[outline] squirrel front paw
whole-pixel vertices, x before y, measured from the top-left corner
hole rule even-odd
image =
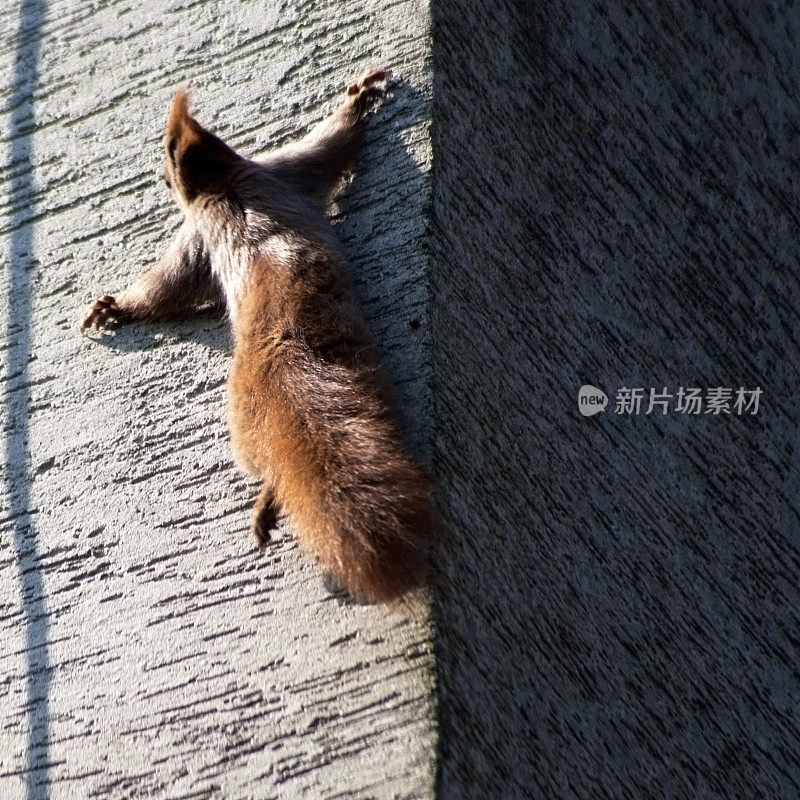
[[[80,331],[84,333],[91,328],[98,330],[115,327],[129,320],[129,314],[119,306],[114,296],[107,294],[94,301],[89,308],[80,326]]]
[[[386,89],[385,83],[392,75],[392,71],[386,68],[368,70],[360,79],[350,84],[347,89],[348,98],[359,104],[364,112],[368,109],[374,100],[384,96]]]

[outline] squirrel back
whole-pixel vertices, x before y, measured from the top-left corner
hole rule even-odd
[[[235,335],[234,360],[229,386],[230,423],[234,448],[240,463],[263,480],[254,510],[252,530],[260,546],[266,542],[281,510],[291,518],[302,545],[313,553],[349,594],[368,601],[394,602],[407,597],[426,580],[430,549],[438,529],[428,477],[407,453],[393,419],[390,396],[374,344],[364,324],[350,286],[349,274],[324,213],[324,202],[356,155],[365,116],[391,72],[373,69],[348,87],[343,105],[300,141],[258,162],[243,158],[191,117],[185,92],[176,93],[165,134],[165,177],[186,217],[185,225],[201,243],[212,278],[223,290]]]
[[[395,602],[426,581],[430,548],[436,536],[437,523],[427,474],[407,453],[393,418],[390,393],[374,344],[347,289],[346,275],[335,253],[301,244],[282,250],[282,257],[265,258],[256,264],[235,321],[236,347],[230,385],[233,439],[243,451],[239,456],[272,483],[276,506],[286,512],[295,527],[301,546],[315,554],[322,565],[350,595],[371,602]]]

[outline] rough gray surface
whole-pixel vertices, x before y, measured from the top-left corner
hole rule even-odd
[[[800,794],[800,524],[798,506],[800,180],[800,13],[792,3],[713,3],[463,2],[443,0],[435,4],[433,303],[435,459],[456,541],[438,612],[442,763],[439,788],[441,798],[797,798]],[[577,392],[590,382],[614,396],[620,387],[762,387],[762,407],[756,416],[578,415]]]
[[[193,82],[197,115],[248,154],[287,140],[331,110],[343,85],[369,65],[389,63],[405,80],[370,122],[361,171],[338,211],[338,228],[354,265],[361,299],[396,378],[412,441],[424,452],[428,401],[423,341],[425,298],[423,245],[429,181],[429,52],[427,7],[413,0],[392,3],[286,2],[23,2],[0,7],[1,148],[0,315],[3,368],[3,479],[0,523],[0,797],[282,797],[426,797],[430,792],[435,731],[430,705],[431,639],[429,623],[347,603],[330,593],[285,528],[264,556],[257,556],[247,536],[248,508],[257,488],[238,475],[231,461],[224,418],[224,385],[230,357],[225,322],[212,318],[125,328],[114,337],[92,342],[76,333],[81,311],[98,293],[121,288],[160,254],[178,219],[159,177],[162,127],[173,87],[185,78]]]
[[[285,140],[329,110],[334,90],[367,63],[390,62],[409,79],[371,123],[361,174],[344,201],[338,225],[359,276],[359,291],[398,382],[411,436],[422,453],[428,438],[428,351],[433,366],[434,457],[454,541],[436,614],[440,715],[438,794],[444,798],[795,798],[800,792],[798,421],[799,92],[798,13],[787,5],[436,1],[436,90],[430,272],[422,255],[429,190],[427,9],[420,5],[175,3],[139,12],[135,6],[28,2],[18,31],[18,5],[0,9],[0,74],[6,89],[2,125],[3,506],[0,515],[0,796],[419,797],[428,794],[434,732],[429,703],[430,633],[428,626],[341,603],[285,534],[263,559],[254,557],[246,537],[246,510],[253,491],[232,469],[222,415],[228,344],[219,319],[136,328],[96,345],[75,336],[78,313],[92,295],[127,282],[163,247],[176,217],[156,179],[161,122],[172,85],[187,76],[196,82],[198,115],[247,152]],[[621,386],[760,386],[765,393],[757,416],[579,416],[575,396],[585,381],[614,394]]]

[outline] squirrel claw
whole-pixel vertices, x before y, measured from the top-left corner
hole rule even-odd
[[[352,97],[355,96],[359,99],[362,97],[376,98],[385,95],[385,86],[378,85],[386,82],[392,75],[392,71],[386,67],[382,69],[373,69],[369,70],[358,80],[350,84],[347,89],[347,95]]]
[[[117,303],[116,299],[113,295],[107,294],[99,298],[91,305],[80,326],[80,331],[84,334],[91,329],[99,330],[116,326],[125,321],[127,315]]]

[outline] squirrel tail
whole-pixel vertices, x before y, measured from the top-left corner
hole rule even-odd
[[[276,497],[295,524],[301,545],[315,554],[322,566],[352,597],[365,601],[392,604],[412,602],[423,592],[429,577],[431,551],[440,527],[425,470],[407,455],[375,375],[360,374],[329,364],[301,371],[306,380],[292,379],[281,418],[280,435],[272,437],[272,455],[276,463]]]

